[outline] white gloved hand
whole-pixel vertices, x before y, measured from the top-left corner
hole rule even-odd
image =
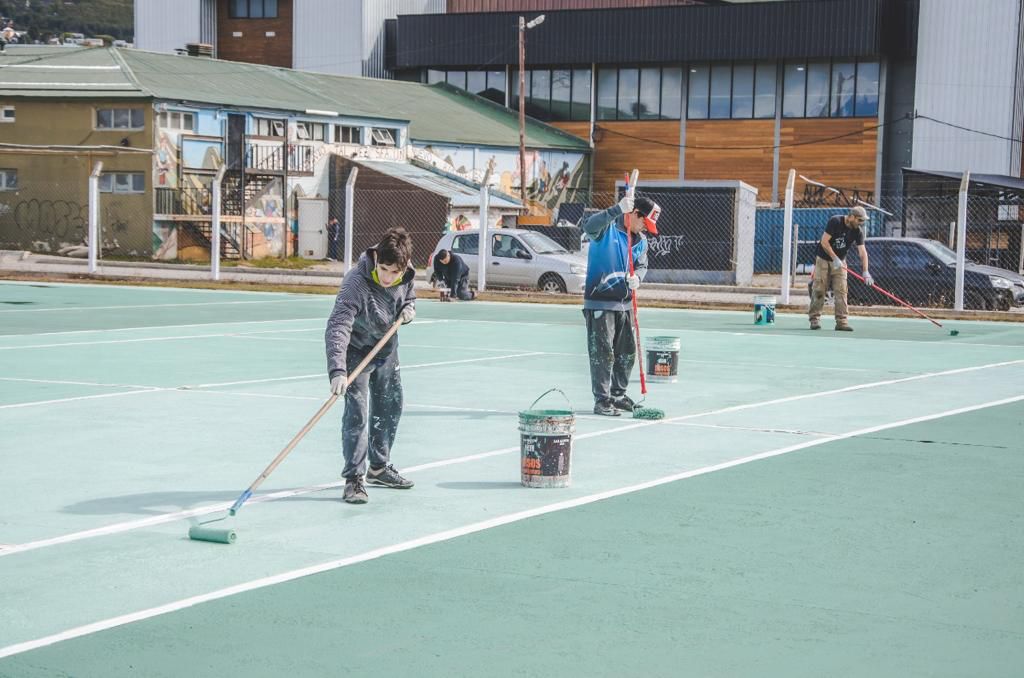
[[[630,290],[636,290],[640,285],[640,277],[634,274],[627,277],[626,279],[627,285]]]
[[[833,259],[833,265],[834,265],[836,269],[840,270],[844,268],[845,264],[843,260],[837,257]]]
[[[413,320],[416,314],[415,306],[412,304],[408,304],[401,310],[400,315],[403,324],[407,324]]]
[[[873,278],[868,271],[864,271],[863,275],[864,281],[869,287],[873,287],[875,283]]]
[[[345,376],[341,375],[337,375],[331,379],[330,388],[331,393],[338,396],[342,396],[345,394],[347,387],[347,380]]]
[[[618,205],[621,210],[623,215],[628,214],[634,211],[634,198],[627,193],[618,203]]]

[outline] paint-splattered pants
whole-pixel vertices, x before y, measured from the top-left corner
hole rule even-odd
[[[367,456],[372,467],[377,468],[389,463],[390,451],[395,439],[403,408],[403,397],[397,348],[384,358],[372,361],[347,389],[343,419],[343,452],[345,463],[342,475],[346,478],[365,475]],[[354,369],[357,365],[350,360],[349,370]]]
[[[607,311],[584,309],[583,313],[586,321],[592,390],[596,401],[625,395],[636,356],[636,341],[634,333],[632,311]]]
[[[812,323],[819,322],[830,282],[833,291],[835,311],[835,321],[837,325],[844,325],[848,319],[848,309],[847,296],[848,292],[846,267],[838,268],[830,261],[821,257],[816,257],[811,290],[811,300],[809,310],[809,318]]]

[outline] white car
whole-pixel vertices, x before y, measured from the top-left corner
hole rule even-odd
[[[489,231],[491,249],[486,277],[487,286],[500,287],[535,288],[551,293],[566,293],[583,294],[587,262],[582,254],[569,252],[549,237],[536,231],[502,228]],[[450,231],[443,235],[431,254],[430,263],[432,268],[435,255],[443,248],[460,256],[470,269],[470,285],[476,287],[478,275],[479,230]]]

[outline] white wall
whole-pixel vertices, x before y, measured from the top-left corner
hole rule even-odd
[[[1014,128],[1014,94],[1019,45],[1020,0],[921,0],[915,97],[915,107],[918,113],[959,125],[1011,138]],[[977,173],[1011,174],[1020,156],[1019,144],[956,129],[918,118],[914,123],[912,164],[915,168],[960,171],[967,169]]]
[[[295,69],[342,75],[362,75],[362,32],[363,0],[293,0],[293,65]]]
[[[175,0],[171,2],[164,0],[134,0],[134,36],[136,48],[151,51],[173,53],[175,49],[183,49],[187,43],[201,42],[201,0]]]

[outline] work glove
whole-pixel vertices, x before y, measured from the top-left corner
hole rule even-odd
[[[345,376],[340,374],[330,379],[330,389],[331,393],[340,397],[345,394],[347,387],[347,380]]]
[[[408,324],[415,318],[416,312],[415,308],[413,304],[408,304],[401,310],[400,317],[403,324]]]
[[[623,215],[628,214],[634,211],[634,198],[627,193],[618,203],[618,205],[621,210]]]
[[[864,271],[863,276],[865,284],[870,287],[874,287],[874,279],[868,271]]]
[[[630,290],[636,290],[640,285],[640,277],[634,274],[627,277],[626,280],[628,286]]]
[[[845,264],[843,260],[837,257],[833,259],[833,263],[834,267],[838,270],[842,270],[844,268]]]

